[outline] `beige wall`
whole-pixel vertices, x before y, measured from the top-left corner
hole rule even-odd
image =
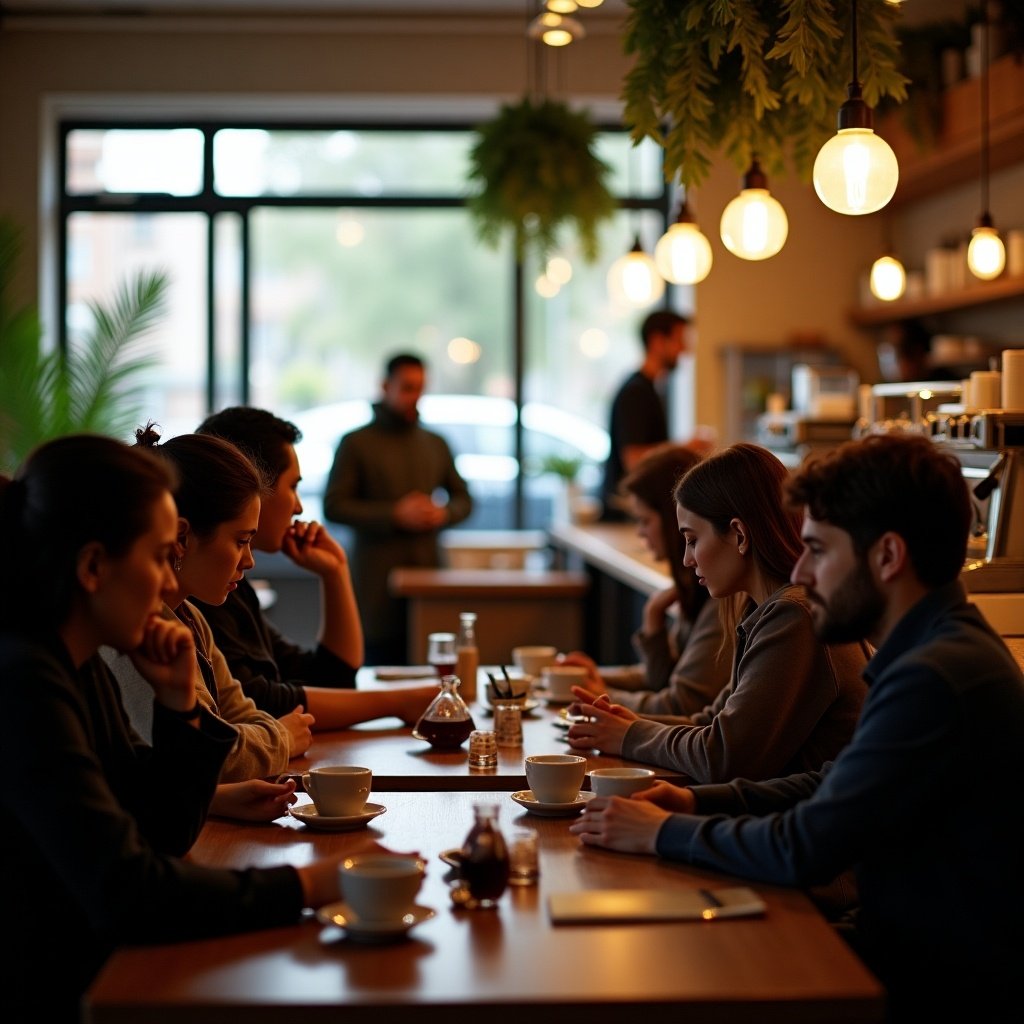
[[[55,221],[51,198],[42,192],[44,154],[55,142],[42,133],[45,112],[74,98],[120,97],[133,104],[168,101],[167,112],[183,104],[216,113],[219,101],[236,113],[242,102],[256,116],[289,99],[291,111],[342,116],[386,109],[394,116],[417,116],[436,104],[437,110],[484,109],[487,102],[522,95],[526,85],[526,48],[519,20],[498,18],[467,29],[447,19],[428,19],[384,32],[372,18],[348,19],[204,22],[201,29],[186,22],[170,28],[159,20],[108,19],[109,29],[84,28],[92,22],[0,22],[0,213],[12,215],[26,228],[27,249],[17,293],[34,301],[44,289],[48,232]],[[717,236],[720,212],[739,187],[739,172],[719,161],[709,182],[694,192],[694,209],[715,250],[715,269],[697,291],[696,421],[721,427],[723,399],[718,351],[733,342],[781,346],[800,334],[820,337],[870,381],[874,368],[874,335],[848,326],[844,313],[856,301],[859,276],[881,249],[884,217],[846,218],[822,207],[809,185],[795,180],[771,180],[772,190],[789,211],[790,237],[781,255],[762,264],[744,262],[727,253]],[[548,74],[551,92],[614,110],[627,64],[616,31],[598,28],[584,42],[559,53]],[[944,196],[896,216],[894,234],[914,252],[925,246],[937,222],[947,222]],[[1024,210],[1003,215],[1024,225]]]

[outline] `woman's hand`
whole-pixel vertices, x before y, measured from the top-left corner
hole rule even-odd
[[[568,708],[569,714],[585,716],[583,721],[576,722],[570,726],[567,735],[570,746],[579,750],[596,749],[606,753],[617,754],[621,753],[624,737],[631,723],[639,717],[622,706],[611,704],[605,695],[598,697],[591,704],[582,699],[582,691],[576,695],[582,700]]]
[[[314,716],[304,712],[303,705],[298,705],[293,711],[282,716],[277,720],[287,728],[290,760],[307,752],[313,741],[311,728],[315,721]]]
[[[581,686],[590,693],[595,695],[603,693],[606,688],[595,661],[583,652],[579,651],[573,651],[566,654],[560,655],[558,659],[559,664],[583,667],[588,672]]]
[[[653,636],[665,629],[668,610],[678,599],[677,587],[673,586],[654,593],[647,600],[643,609],[641,631],[646,636]]]
[[[157,701],[172,710],[187,711],[195,705],[199,671],[193,636],[188,627],[179,620],[153,617],[146,627],[142,642],[137,649],[128,653],[134,666],[152,687]]]
[[[569,831],[578,836],[584,844],[600,846],[624,852],[648,854],[656,853],[657,835],[670,813],[634,794],[634,798],[612,797],[594,797],[588,803],[582,815],[569,826]]]
[[[674,813],[681,813],[692,814],[696,812],[696,799],[692,789],[681,787],[659,780],[646,789],[635,792],[631,795],[632,799],[647,801],[664,810]]]
[[[223,783],[218,785],[210,805],[210,813],[217,815],[247,821],[271,821],[285,814],[289,806],[296,802],[296,782],[290,778],[283,782],[271,782],[260,778],[237,783]]]

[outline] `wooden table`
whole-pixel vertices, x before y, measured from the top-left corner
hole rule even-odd
[[[306,756],[290,761],[289,772],[302,772],[314,766],[333,764],[355,764],[372,768],[374,790],[421,791],[444,790],[489,790],[512,791],[527,788],[523,757],[533,754],[558,753],[581,753],[587,758],[588,768],[634,766],[641,763],[619,757],[572,750],[564,740],[565,733],[554,725],[559,713],[542,703],[523,719],[523,748],[499,748],[499,763],[495,769],[471,769],[468,764],[468,742],[454,751],[441,751],[412,736],[412,729],[393,725],[394,719],[364,724],[350,729],[314,734],[314,742]],[[483,729],[493,728],[493,718],[479,703],[470,705],[476,727]],[[680,778],[679,772],[648,765],[642,766],[653,768],[659,778]]]
[[[472,822],[472,803],[487,793],[377,793],[374,799],[388,807],[365,831],[343,834],[313,833],[288,816],[263,827],[210,820],[191,854],[196,861],[223,866],[302,864],[320,857],[354,852],[376,841],[395,851],[418,850],[428,861],[427,877],[417,902],[437,912],[396,945],[366,946],[349,941],[321,942],[321,927],[313,920],[300,925],[211,940],[124,950],[112,956],[86,998],[91,1024],[278,1024],[337,1022],[371,1024],[409,1019],[420,1024],[485,1021],[489,1024],[623,1023],[635,1020],[703,1022],[852,1022],[881,1020],[883,994],[878,984],[799,891],[756,885],[768,908],[764,918],[711,922],[555,926],[549,922],[545,900],[550,892],[588,888],[679,889],[735,883],[731,879],[656,859],[582,847],[567,830],[567,820],[527,816],[506,796],[501,797],[500,828],[526,822],[541,833],[541,878],[538,887],[508,890],[494,911],[454,910],[448,896],[445,865],[437,857],[443,849],[460,846]]]

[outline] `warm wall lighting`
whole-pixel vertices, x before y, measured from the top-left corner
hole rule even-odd
[[[609,269],[607,277],[608,290],[616,303],[637,307],[644,307],[657,301],[664,294],[665,282],[659,273],[654,261],[643,249],[639,237],[636,237],[632,249],[626,254],[614,261]]]
[[[699,229],[685,201],[675,221],[656,244],[654,256],[657,269],[664,279],[675,284],[695,284],[705,279],[710,271],[713,261],[711,246],[707,238]]]
[[[906,274],[903,264],[896,258],[890,255],[885,255],[876,260],[871,268],[869,282],[871,292],[877,298],[883,301],[893,301],[900,298],[904,294],[906,286]]]
[[[858,75],[856,1],[851,6],[852,80],[848,87],[848,98],[838,112],[838,134],[826,142],[817,155],[812,172],[814,187],[820,199],[827,207],[841,214],[858,215],[870,214],[884,207],[894,195],[898,182],[898,162],[890,146],[873,131],[871,110],[863,100]]]
[[[748,260],[763,260],[777,254],[785,243],[788,233],[788,221],[784,208],[769,192],[766,178],[755,157],[744,179],[741,193],[726,206],[720,222],[720,235],[725,246],[735,255]]]

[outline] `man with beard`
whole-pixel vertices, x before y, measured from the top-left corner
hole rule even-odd
[[[866,636],[877,648],[864,673],[870,689],[851,743],[824,770],[768,781],[675,788],[661,782],[635,799],[595,798],[571,829],[586,843],[671,858],[773,884],[821,885],[849,867],[857,874],[860,904],[843,933],[887,988],[890,1020],[919,1019],[1003,1020],[1013,1002],[1024,952],[1024,680],[1010,652],[968,600],[960,580],[972,512],[959,464],[924,438],[890,434],[851,442],[802,470],[790,481],[789,498],[804,509],[804,551],[791,576],[809,592],[817,632],[830,643]]]

